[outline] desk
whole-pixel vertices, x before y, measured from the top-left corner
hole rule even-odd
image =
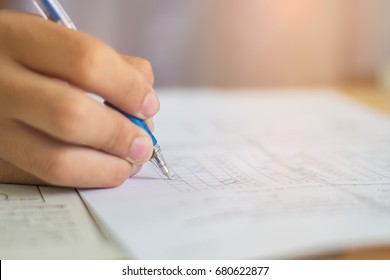
[[[388,91],[377,89],[371,86],[365,85],[348,85],[346,86],[342,86],[341,89],[346,95],[360,102],[378,110],[386,113],[390,114],[390,90]]]

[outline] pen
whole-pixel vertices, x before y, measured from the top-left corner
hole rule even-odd
[[[57,0],[33,0],[34,5],[43,17],[54,22],[64,25],[68,28],[76,30],[76,26],[74,25],[70,18],[62,7]],[[157,166],[168,179],[171,179],[169,170],[165,160],[162,154],[160,146],[158,144],[156,139],[143,120],[133,116],[115,107],[111,104],[105,101],[104,103],[110,107],[120,112],[136,125],[144,129],[150,136],[152,140],[153,146],[153,152],[150,160]]]

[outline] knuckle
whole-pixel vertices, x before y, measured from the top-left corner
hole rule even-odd
[[[43,180],[51,184],[56,185],[67,185],[69,176],[68,172],[67,172],[70,168],[66,150],[58,151],[58,152],[45,162],[45,164],[42,169],[43,174],[41,176]]]
[[[102,69],[105,69],[108,54],[107,47],[103,44],[96,40],[88,39],[82,41],[78,46],[73,57],[74,61],[72,61],[74,72],[76,78],[83,81],[87,84],[92,85],[100,80],[103,74]]]
[[[114,128],[110,135],[108,136],[106,141],[104,142],[100,148],[100,149],[107,150],[111,150],[119,145],[116,144],[119,142],[122,135],[122,130],[121,126],[119,122],[117,122],[114,126]]]
[[[153,83],[154,81],[154,76],[152,67],[151,63],[147,60],[140,58],[140,70],[144,73],[145,77],[148,82]]]
[[[124,145],[123,152],[119,152],[122,156],[126,156],[126,154],[130,149],[130,144],[128,144],[129,135],[128,130],[128,125],[127,120],[124,121],[120,119],[119,119],[115,121],[114,120],[112,128],[113,126],[113,128],[110,134],[100,148],[100,149],[108,151],[113,151],[119,149],[117,148],[121,149]]]
[[[139,58],[139,66],[142,70],[143,72],[147,73],[151,73],[153,72],[151,63],[147,60],[142,58]]]
[[[121,100],[131,100],[131,106],[133,110],[136,110],[141,106],[145,96],[148,93],[152,91],[151,85],[145,78],[142,73],[138,71],[134,71],[130,77],[129,75],[128,83],[126,88],[122,93]]]
[[[87,106],[83,102],[79,100],[78,102],[65,102],[60,106],[59,111],[54,119],[54,126],[56,130],[58,135],[66,140],[76,140],[76,139],[82,131],[82,124],[87,116],[88,112]]]

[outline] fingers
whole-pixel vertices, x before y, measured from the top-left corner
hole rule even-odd
[[[122,58],[128,63],[132,65],[140,71],[142,72],[145,78],[149,83],[152,87],[153,86],[154,80],[154,76],[151,64],[150,63],[150,62],[142,58],[138,57],[122,55]]]
[[[154,133],[154,123],[153,119],[149,119],[145,120],[145,122],[152,133],[153,131]]]
[[[1,16],[0,31],[7,40],[2,40],[0,47],[17,61],[28,68],[43,74],[64,80],[86,91],[96,93],[117,107],[133,115],[143,119],[150,118],[159,110],[159,101],[152,87],[150,74],[145,76],[145,67],[140,70],[136,68],[142,63],[136,59],[130,59],[133,63],[128,63],[110,47],[89,35],[71,30],[59,25],[42,19],[38,17],[9,12],[7,16]]]
[[[0,124],[1,129],[6,129],[11,132],[2,136],[2,144],[0,147],[0,152],[6,161],[23,171],[52,185],[79,187],[113,187],[119,185],[133,173],[134,167],[123,159],[85,147],[70,145],[65,144],[48,137],[39,132],[19,123],[2,121]]]
[[[38,74],[26,70],[14,65],[9,65],[7,70],[9,75],[3,82],[0,76],[3,93],[0,97],[0,111],[13,119],[20,121],[41,131],[61,141],[78,145],[85,145],[123,158],[135,164],[142,164],[150,159],[152,152],[152,144],[150,136],[142,129],[131,122],[121,114],[88,97],[78,89],[53,79],[48,79]],[[17,81],[24,80],[23,84]]]
[[[21,184],[43,184],[46,183],[42,180],[32,175],[25,171],[20,169],[13,165],[0,158],[0,182],[4,183]]]
[[[85,92],[96,93],[116,107],[132,115],[147,120],[149,127],[153,128],[152,116],[159,110],[159,101],[152,88],[154,79],[150,64],[141,58],[129,57],[122,57],[107,45],[88,35],[68,29],[35,16],[0,10],[0,101],[0,130],[5,132],[0,138],[0,163],[0,181],[31,182],[43,181],[55,185],[82,187],[109,187],[118,185],[130,175],[136,173],[152,154],[152,146],[150,136],[143,130],[116,111],[103,105],[87,96]]]

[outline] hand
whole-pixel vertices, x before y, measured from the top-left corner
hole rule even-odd
[[[69,29],[36,16],[8,11],[0,11],[0,160],[0,182],[36,184],[43,182],[53,185],[80,187],[111,187],[119,185],[130,176],[139,170],[141,165],[150,159],[152,151],[151,139],[145,131],[132,123],[121,114],[89,97],[85,92],[92,92],[100,96],[118,108],[142,119],[151,119],[159,109],[159,101],[153,89],[153,76],[150,64],[145,60],[138,58],[121,56],[105,44],[86,34]]]

